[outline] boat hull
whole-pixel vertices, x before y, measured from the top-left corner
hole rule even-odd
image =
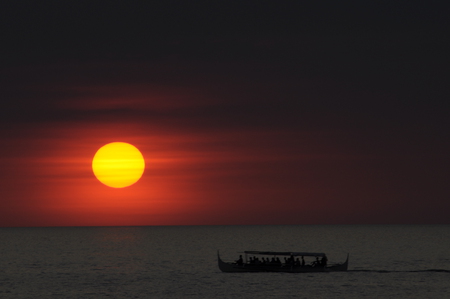
[[[222,261],[218,251],[218,263],[219,269],[223,272],[228,272],[232,273],[241,272],[273,272],[296,273],[326,272],[347,271],[348,267],[348,255],[345,262],[341,264],[338,264],[327,267],[319,266],[293,266],[280,265],[262,264],[244,264],[240,265],[236,263],[231,263]]]

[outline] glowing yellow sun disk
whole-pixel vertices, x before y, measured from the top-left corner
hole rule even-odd
[[[141,153],[137,148],[130,144],[122,142],[114,142],[105,145],[98,150],[95,155],[92,162],[92,168],[95,175],[100,182],[110,187],[117,188],[121,188],[129,186],[137,182],[141,177],[145,168],[145,161]]]

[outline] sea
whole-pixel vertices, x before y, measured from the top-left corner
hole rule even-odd
[[[450,225],[294,225],[256,226],[157,226],[135,227],[58,227],[36,228],[0,228],[0,298],[342,298],[450,298]],[[235,261],[244,250],[325,252],[330,263],[343,262],[349,253],[349,270],[345,272],[313,273],[223,273],[218,269],[217,256],[218,250],[223,261]]]

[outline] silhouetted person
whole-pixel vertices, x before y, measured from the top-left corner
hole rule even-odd
[[[316,259],[312,264],[313,267],[321,265],[320,264],[320,262],[319,257],[316,256]]]
[[[236,264],[241,265],[243,265],[243,260],[242,255],[240,255],[238,261],[237,259]]]

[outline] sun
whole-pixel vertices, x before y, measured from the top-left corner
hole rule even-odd
[[[120,142],[113,142],[103,146],[95,153],[92,163],[92,167],[95,177],[102,183],[113,188],[123,188],[134,184],[142,177],[145,167],[145,161],[140,151],[134,146],[128,143]]]

